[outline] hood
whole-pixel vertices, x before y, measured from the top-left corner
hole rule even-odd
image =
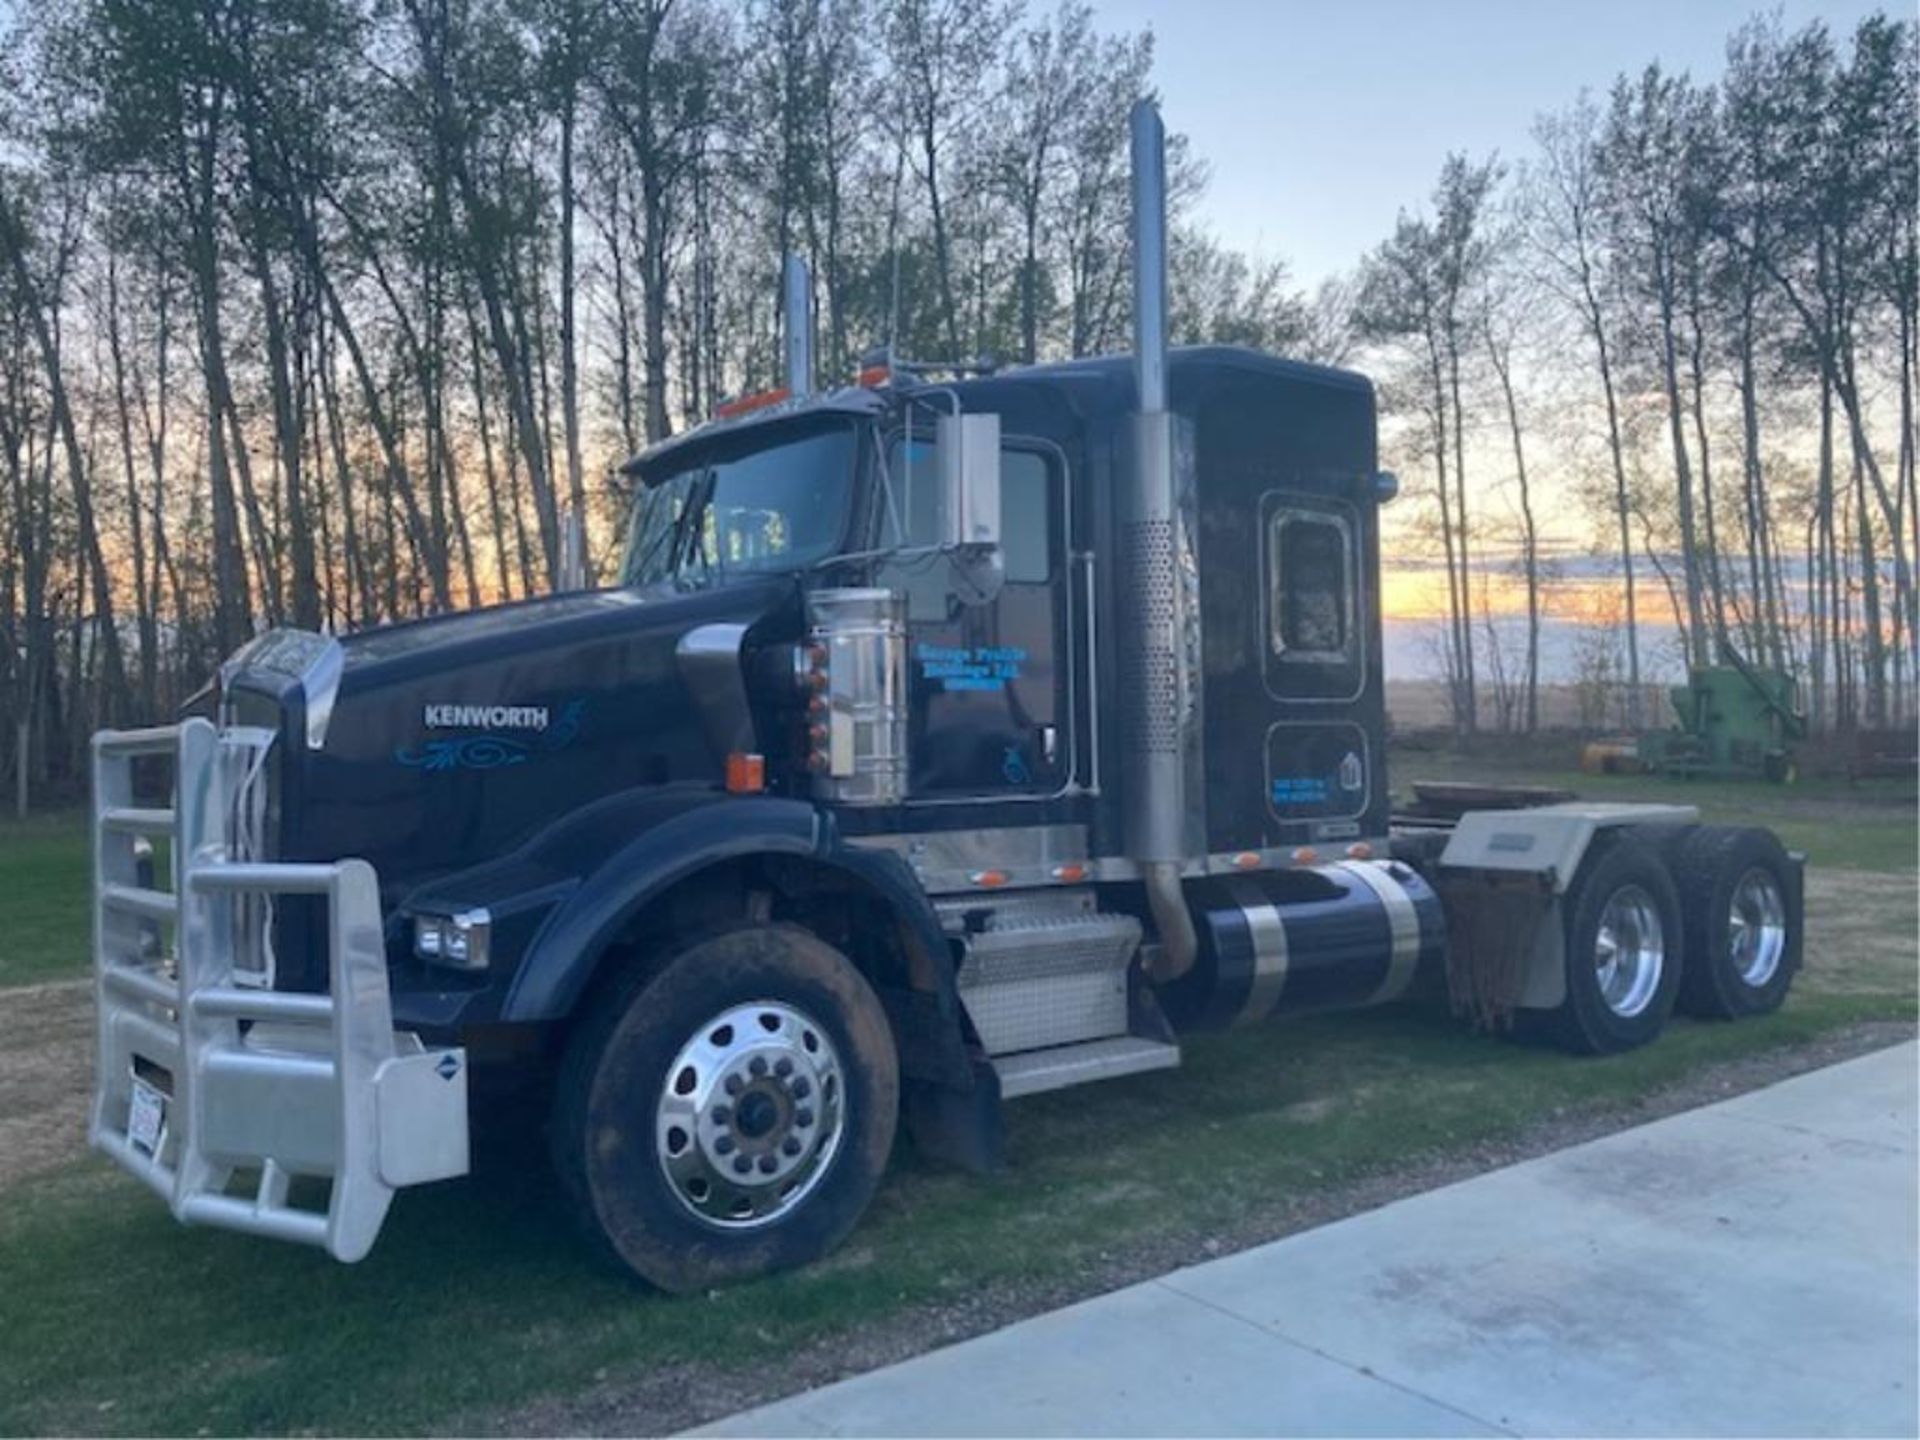
[[[636,624],[651,631],[685,616],[691,625],[715,610],[730,614],[743,607],[756,611],[759,593],[767,587],[732,587],[715,591],[681,592],[663,586],[652,590],[608,589],[543,596],[387,625],[342,637],[347,674],[364,683],[388,683],[407,674],[439,670],[542,649],[560,640],[632,629]],[[743,589],[755,592],[753,600],[742,595]]]
[[[618,790],[670,783],[721,784],[724,771],[675,652],[686,633],[706,625],[745,625],[753,642],[798,638],[801,608],[795,580],[781,576],[698,592],[614,590],[566,594],[396,625],[343,638],[344,670],[321,750],[292,752],[302,773],[289,794],[299,810],[288,830],[293,859],[360,855],[374,862],[386,887],[506,851],[559,816]]]

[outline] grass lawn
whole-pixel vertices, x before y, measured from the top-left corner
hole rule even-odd
[[[1915,1005],[1914,813],[1910,786],[1904,804],[1859,805],[1838,794],[1689,786],[1717,817],[1764,809],[1818,864],[1867,866],[1821,881],[1807,971],[1781,1014],[1736,1026],[1679,1023],[1654,1047],[1597,1062],[1473,1034],[1438,1016],[1403,1010],[1320,1018],[1192,1041],[1181,1070],[1018,1102],[1009,1109],[1009,1167],[988,1179],[932,1169],[904,1150],[869,1217],[840,1253],[821,1266],[701,1298],[668,1300],[597,1268],[563,1222],[557,1196],[530,1141],[492,1146],[480,1175],[400,1196],[374,1256],[354,1268],[269,1242],[176,1227],[140,1186],[99,1161],[79,1160],[14,1183],[0,1205],[0,1432],[378,1432],[485,1428],[512,1407],[695,1364],[757,1370],[825,1337],[846,1340],[985,1291],[1031,1293],[1069,1283],[1131,1245],[1238,1232],[1248,1220],[1345,1182],[1517,1135],[1551,1117],[1629,1106],[1718,1062],[1807,1042],[1861,1020],[1912,1018]],[[84,935],[84,849],[75,824],[0,830],[0,945],[12,946],[26,915],[41,915],[42,944],[70,947],[65,973],[79,973]],[[1445,775],[1423,755],[1399,765],[1400,776]],[[1638,781],[1626,793],[1660,799],[1669,788]],[[22,886],[49,892],[37,908],[19,896]]]
[[[0,988],[83,975],[89,962],[87,938],[90,921],[90,856],[84,811],[74,809],[21,820],[0,819]]]

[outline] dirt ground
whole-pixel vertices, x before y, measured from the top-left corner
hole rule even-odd
[[[1884,982],[1885,975],[1915,965],[1916,936],[1914,926],[1915,874],[1893,875],[1852,870],[1810,871],[1807,880],[1808,906],[1805,966],[1818,973],[1821,990],[1830,993],[1859,992]]]
[[[0,991],[0,1191],[23,1177],[58,1166],[83,1150],[91,1066],[93,1009],[86,982],[62,982]]]

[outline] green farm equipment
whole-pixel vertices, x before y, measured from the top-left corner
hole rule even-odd
[[[1645,767],[1666,775],[1720,779],[1761,779],[1787,783],[1795,777],[1794,745],[1806,736],[1806,722],[1797,705],[1797,682],[1784,671],[1753,666],[1729,646],[1721,645],[1721,665],[1693,667],[1688,684],[1669,691],[1679,724],[1674,728],[1645,735],[1638,740],[1637,753]]]

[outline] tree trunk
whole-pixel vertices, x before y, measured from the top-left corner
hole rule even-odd
[[[1696,535],[1692,470],[1683,429],[1683,409],[1679,387],[1673,280],[1668,256],[1656,259],[1662,374],[1676,482],[1676,497],[1681,533],[1683,575],[1689,636],[1688,653],[1690,664],[1703,667],[1709,663],[1708,628],[1704,609]]]
[[[1540,621],[1540,580],[1537,527],[1526,464],[1521,423],[1511,377],[1510,353],[1503,351],[1489,325],[1484,338],[1504,397],[1520,497],[1523,531],[1522,557],[1527,609],[1527,641],[1523,700],[1526,732],[1532,733],[1538,729],[1538,684]]]
[[[1636,733],[1644,724],[1638,636],[1637,596],[1631,523],[1631,507],[1615,381],[1603,315],[1590,266],[1583,253],[1579,264],[1587,327],[1594,340],[1607,417],[1609,450],[1614,481],[1614,494],[1624,586],[1628,667],[1627,726]]]
[[[107,257],[107,337],[128,517],[137,640],[139,648],[139,711],[142,719],[151,722],[159,717],[157,686],[158,637],[157,612],[158,598],[148,583],[148,535],[142,512],[121,320],[121,304],[117,255],[110,250]]]
[[[569,499],[574,511],[584,519],[586,508],[582,457],[575,307],[575,213],[574,152],[576,121],[576,94],[571,80],[562,102],[559,170],[560,350],[562,413]]]

